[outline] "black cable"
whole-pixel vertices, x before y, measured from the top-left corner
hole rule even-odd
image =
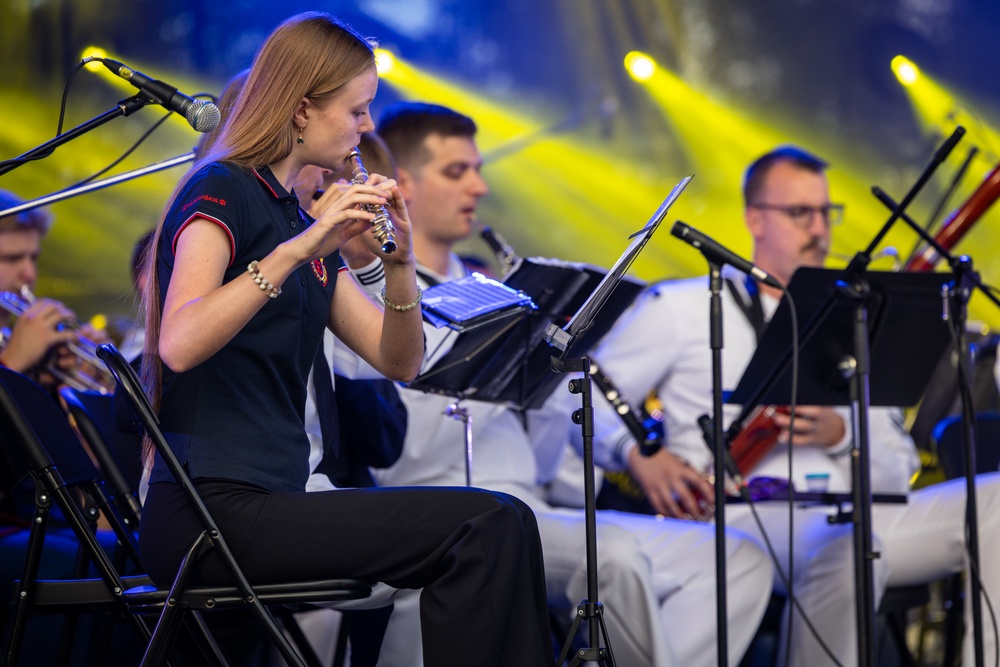
[[[973,577],[978,584],[982,597],[986,601],[991,621],[991,625],[997,645],[994,657],[994,667],[1000,667],[1000,629],[998,629],[997,619],[988,593],[983,584],[977,564],[971,557],[971,551],[969,545],[971,536],[969,522],[965,521],[963,534],[965,552],[968,556],[969,568],[968,576]],[[964,349],[957,360],[957,368],[960,382],[968,386],[971,376],[971,370],[968,366],[968,355]],[[948,327],[955,349],[962,349],[961,342],[955,327]],[[974,492],[978,490],[977,484],[973,484]],[[973,604],[970,599],[969,604]]]
[[[64,87],[56,133],[54,138],[56,138],[62,133],[62,129],[69,92],[71,84],[76,75],[89,61],[85,59],[78,63],[71,72]],[[55,151],[55,146],[47,151],[28,157],[19,157],[6,160],[0,162],[0,168],[15,165],[21,165],[31,161],[42,159],[51,155]]]
[[[799,364],[799,330],[796,310],[793,299],[787,290],[783,290],[783,295],[789,305],[792,340],[791,387],[788,451],[788,494],[789,528],[788,532],[789,548],[789,557],[788,578],[786,585],[789,601],[796,600],[793,589],[794,585],[794,501],[793,446],[795,415],[797,403]],[[785,657],[785,665],[788,667],[791,650],[793,609],[789,611],[787,619]],[[837,662],[815,630],[809,620],[796,602],[801,615],[822,647],[829,653],[832,660]]]
[[[98,61],[102,59],[98,58],[88,58],[80,61],[71,72],[64,87],[55,137],[57,137],[62,134],[63,123],[65,118],[65,113],[67,105],[69,91],[74,78],[85,65],[92,61]]]
[[[837,667],[843,667],[842,663],[838,661],[830,648],[823,640],[818,631],[802,608],[798,598],[792,594],[792,584],[785,574],[779,563],[778,558],[769,539],[753,502],[748,500],[747,504],[774,564],[778,577],[788,593],[788,604],[793,605],[822,649]],[[789,657],[786,649],[785,663],[788,664]],[[794,612],[789,611],[789,617]]]
[[[119,164],[133,152],[157,129],[175,112],[169,111],[161,117],[150,127],[122,154],[112,162],[100,170],[88,177],[71,185],[67,186],[59,191],[64,191],[81,186],[101,176]],[[205,92],[200,92],[192,96],[195,98],[206,98],[211,99],[213,103],[217,101],[216,96]]]

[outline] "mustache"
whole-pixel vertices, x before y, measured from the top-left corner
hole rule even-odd
[[[802,252],[807,252],[815,250],[818,250],[825,253],[829,251],[829,243],[824,238],[816,236],[812,238],[806,245],[802,247]]]

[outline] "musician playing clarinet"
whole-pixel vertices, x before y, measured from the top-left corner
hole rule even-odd
[[[663,404],[668,445],[652,457],[642,457],[613,414],[597,408],[598,446],[606,450],[604,465],[629,470],[656,511],[672,517],[694,508],[692,489],[712,461],[696,419],[712,412],[711,360],[708,279],[703,277],[651,285],[594,353],[602,368],[631,400],[655,390]],[[909,481],[920,465],[915,447],[903,428],[900,408],[871,408],[871,486],[874,492],[908,494],[908,504],[876,504],[873,509],[874,549],[882,555],[873,561],[876,602],[888,587],[926,583],[967,568],[964,544],[965,480],[955,480],[909,492]],[[797,267],[823,267],[830,244],[832,227],[839,221],[843,207],[831,202],[824,161],[798,147],[780,147],[754,161],[744,173],[744,222],[753,240],[753,263],[786,285]],[[799,612],[792,614],[791,665],[834,665],[819,638],[842,666],[856,664],[857,657],[851,524],[828,524],[829,508],[795,508],[793,591],[820,638],[811,633]],[[851,429],[848,409],[799,406],[791,433],[788,415],[774,414],[779,433],[774,447],[749,475],[787,478],[787,456],[794,456],[795,488],[803,490],[807,473],[827,473],[829,492],[850,491]],[[726,266],[723,273],[723,390],[734,389],[753,354],[762,328],[777,308],[780,292]],[[1000,476],[991,473],[977,478],[982,554],[995,554],[1000,546]],[[759,503],[757,508],[784,572],[789,568],[787,504]],[[1000,566],[994,557],[984,556],[980,575],[985,592],[995,601],[1000,593]],[[760,536],[750,513],[743,504],[727,508],[727,524]],[[986,664],[994,661],[998,638],[986,629]],[[971,631],[966,633],[965,664],[972,664]],[[738,406],[726,406],[726,425],[739,413]],[[778,576],[774,578],[776,592],[785,592]]]
[[[619,512],[596,513],[600,591],[609,638],[618,665],[634,667],[701,666],[717,665],[715,619],[713,612],[714,572],[703,567],[714,554],[714,529],[692,521],[664,520]],[[553,507],[547,492],[571,432],[580,430],[569,418],[579,398],[559,389],[543,409],[520,412],[503,405],[463,399],[473,423],[471,484],[517,496],[534,510],[543,546],[549,608],[568,622],[587,593],[584,513],[580,510]],[[490,192],[481,170],[483,162],[475,140],[477,127],[473,119],[443,106],[403,101],[383,109],[378,130],[397,162],[399,187],[411,217],[418,279],[423,287],[462,278],[467,272],[453,246],[473,233],[478,201]],[[465,485],[464,424],[443,415],[454,399],[411,389],[400,390],[410,418],[402,455],[392,467],[375,472],[380,484],[388,486],[431,485]],[[762,549],[736,530],[727,535],[730,599],[729,664],[736,665],[752,637],[767,603],[771,572]],[[417,625],[408,601],[397,600],[381,656],[399,655],[395,649],[408,624]],[[427,350],[433,352],[443,332],[426,324]],[[359,272],[362,277],[380,274],[376,258]],[[380,289],[378,281],[364,284],[374,297]],[[413,664],[400,658],[388,664]]]

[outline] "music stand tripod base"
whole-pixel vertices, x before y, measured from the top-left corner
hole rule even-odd
[[[594,430],[590,360],[586,358],[563,360],[552,356],[551,363],[556,372],[579,372],[583,376],[569,381],[569,391],[574,394],[580,394],[582,407],[572,413],[573,423],[580,425],[583,440],[586,556],[587,578],[587,598],[578,605],[576,616],[556,664],[560,667],[564,664],[581,622],[587,619],[589,645],[577,650],[570,664],[574,666],[586,661],[616,667],[603,614],[604,606],[599,602],[598,593],[596,526],[596,501],[593,453],[593,436]]]

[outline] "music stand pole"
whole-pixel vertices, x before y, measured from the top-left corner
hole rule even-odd
[[[967,548],[970,565],[967,575],[970,580],[971,605],[976,667],[984,667],[983,628],[981,601],[982,587],[979,574],[980,568],[978,513],[975,480],[977,469],[975,436],[975,411],[972,398],[971,385],[972,379],[969,364],[970,351],[966,334],[967,304],[973,288],[978,283],[978,276],[973,272],[971,261],[966,255],[952,260],[955,280],[949,288],[948,301],[951,313],[949,318],[955,337],[958,352],[959,386],[962,408],[964,457],[966,489],[966,504]]]
[[[463,423],[464,427],[465,471],[466,487],[472,487],[473,448],[472,425],[472,418],[469,412],[468,408],[460,405],[461,398],[457,398],[455,402],[448,406],[443,414]]]
[[[880,556],[873,549],[871,507],[869,420],[871,366],[868,327],[867,298],[870,290],[863,278],[851,285],[840,283],[840,292],[855,300],[852,332],[854,357],[840,365],[843,374],[850,379],[850,388],[855,445],[852,451],[853,536],[856,606],[856,622],[858,638],[858,665],[875,665],[875,611],[873,566],[872,561]]]
[[[725,487],[725,443],[723,436],[722,352],[723,346],[723,321],[721,297],[722,281],[720,264],[709,259],[710,317],[710,343],[712,360],[713,423],[712,430],[714,461],[715,543],[717,642],[717,664],[721,667],[726,667],[728,663],[728,632],[725,515],[726,492]]]
[[[972,260],[967,256],[954,256],[905,213],[901,211],[901,207],[878,186],[872,188],[873,194],[884,204],[892,210],[926,242],[947,262],[956,277],[948,290],[946,304],[948,308],[947,320],[950,324],[958,358],[959,381],[958,385],[961,402],[963,425],[963,457],[965,473],[967,499],[966,504],[967,550],[969,562],[970,591],[972,595],[971,606],[976,667],[984,667],[984,655],[981,598],[981,583],[978,576],[980,559],[978,544],[979,540],[977,497],[975,491],[975,477],[977,472],[975,438],[975,411],[973,403],[971,386],[972,378],[969,369],[969,350],[966,332],[967,305],[973,290],[978,287],[981,293],[1000,308],[1000,301],[990,290],[984,289],[978,275],[972,268]]]
[[[585,529],[587,584],[587,598],[581,602],[556,664],[560,667],[564,664],[580,624],[585,619],[588,623],[588,645],[576,651],[569,667],[573,667],[586,661],[614,667],[615,663],[604,619],[603,606],[598,596],[596,524],[596,494],[594,474],[593,443],[594,430],[592,396],[592,387],[589,358],[561,360],[552,356],[551,361],[553,369],[560,373],[571,372],[581,372],[583,377],[570,380],[569,392],[581,395],[581,407],[572,414],[573,423],[580,425],[583,443],[585,510]],[[604,647],[599,643],[602,635],[604,642]]]

